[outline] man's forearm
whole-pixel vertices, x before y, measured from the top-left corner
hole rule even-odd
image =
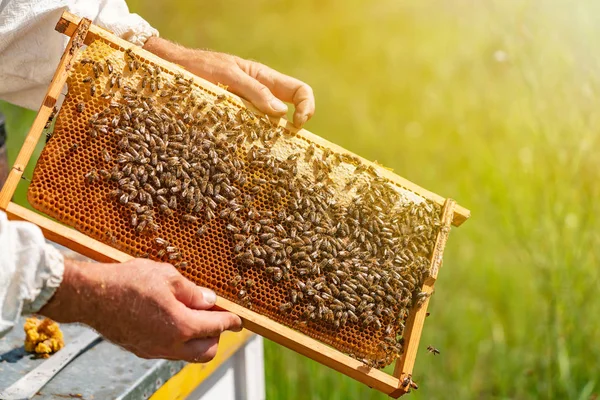
[[[150,37],[145,43],[143,47],[146,50],[166,60],[180,65],[185,58],[185,54],[188,49],[175,43],[159,37]]]
[[[84,263],[80,263],[66,258],[62,283],[48,303],[38,313],[59,322],[79,322],[88,323],[86,315],[93,310],[89,309],[89,300],[94,297],[91,288],[93,287],[90,268],[87,267],[92,264]]]

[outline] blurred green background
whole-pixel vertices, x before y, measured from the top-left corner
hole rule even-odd
[[[317,112],[306,128],[367,158],[377,160],[425,188],[453,198],[472,211],[472,218],[451,234],[413,375],[421,388],[408,396],[415,399],[595,399],[600,392],[600,312],[599,287],[600,139],[600,3],[592,1],[417,1],[380,0],[274,1],[135,1],[129,1],[131,9],[146,18],[166,37],[186,45],[222,51],[257,60],[311,84],[317,98]],[[387,397],[275,344],[266,343],[267,399],[382,399]],[[2,103],[0,107],[7,114],[11,163],[34,114]],[[430,344],[442,352],[435,357],[425,351]],[[16,199],[24,203],[24,187]]]

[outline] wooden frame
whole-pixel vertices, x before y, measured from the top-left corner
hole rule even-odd
[[[83,19],[65,11],[55,29],[71,37],[43,102],[14,165],[0,194],[0,208],[6,212],[10,219],[29,221],[39,226],[47,238],[95,260],[102,262],[125,262],[133,257],[50,219],[11,202],[12,196],[55,105],[59,94],[65,84],[72,60],[83,44],[89,44],[97,38],[102,38],[124,48],[129,48],[158,65],[173,70],[174,66],[158,57],[119,38]],[[397,399],[410,388],[402,385],[405,378],[411,376],[429,301],[425,300],[421,307],[412,311],[407,320],[405,352],[396,362],[394,374],[390,375],[380,370],[369,368],[362,363],[326,345],[226,299],[218,297],[217,307],[235,313],[243,319],[245,328],[293,350]],[[438,235],[431,259],[430,275],[424,282],[422,290],[431,293],[441,264],[443,251],[451,224],[458,226],[470,216],[469,210],[459,206],[455,202],[428,191],[390,172],[379,168],[384,176],[401,186],[443,206],[442,227]],[[347,151],[307,131],[294,128],[288,121],[281,119],[279,123],[287,128],[312,141],[342,153]],[[195,83],[217,93],[225,93],[224,89],[195,76]],[[247,102],[227,92],[229,97],[252,108]],[[376,165],[363,159],[367,165]]]

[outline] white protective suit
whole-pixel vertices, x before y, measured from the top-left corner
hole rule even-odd
[[[0,99],[28,108],[38,110],[69,38],[53,30],[64,10],[90,19],[96,24],[137,45],[143,45],[150,36],[158,36],[158,32],[137,14],[130,13],[124,0],[0,0]],[[15,324],[21,314],[38,312],[53,295],[62,280],[65,261],[59,251],[46,243],[40,229],[27,222],[9,222],[4,213],[0,212],[0,337],[7,333]]]

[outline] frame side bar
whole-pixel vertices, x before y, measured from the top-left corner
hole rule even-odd
[[[430,296],[429,295],[418,310],[415,310],[409,315],[405,330],[410,333],[405,338],[405,350],[401,358],[396,361],[394,376],[398,378],[401,385],[403,377],[412,374],[415,362],[422,331],[427,312]],[[442,210],[442,226],[437,236],[430,263],[432,269],[441,258],[441,254],[446,243],[453,216],[455,201],[451,199],[447,199]],[[431,275],[425,279],[421,291],[431,294],[433,291],[434,285],[437,275],[437,269],[440,265],[437,265],[435,276]],[[405,390],[399,386],[398,390]]]
[[[0,209],[6,209],[16,189],[20,179],[42,134],[43,129],[52,113],[59,95],[67,79],[71,63],[73,59],[83,44],[91,25],[91,20],[83,18],[79,23],[67,45],[66,49],[59,63],[45,97],[14,164],[0,193]]]

